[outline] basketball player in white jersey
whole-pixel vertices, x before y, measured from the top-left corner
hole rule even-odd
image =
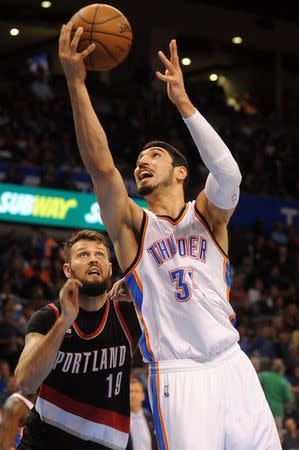
[[[83,30],[78,28],[72,41],[70,37],[72,22],[61,29],[59,50],[60,58],[67,80],[72,106],[78,144],[83,161],[91,176],[101,210],[101,215],[112,240],[119,263],[134,301],[143,331],[140,345],[145,361],[150,363],[149,387],[157,437],[160,450],[277,450],[281,448],[275,424],[253,367],[238,345],[238,331],[233,327],[234,313],[229,303],[229,271],[227,225],[238,201],[241,176],[239,169],[229,150],[215,131],[195,108],[186,93],[175,40],[170,42],[170,60],[160,51],[159,56],[166,69],[164,74],[157,72],[157,77],[166,83],[169,99],[174,103],[190,131],[202,159],[210,172],[204,191],[200,193],[195,201],[186,204],[184,198],[184,183],[188,173],[186,158],[170,145],[162,142],[151,142],[143,148],[137,160],[135,177],[139,193],[148,200],[149,210],[147,214],[129,198],[122,177],[114,164],[105,133],[93,109],[85,84],[86,72],[83,59],[95,49],[93,43],[82,53],[77,53],[77,45]]]

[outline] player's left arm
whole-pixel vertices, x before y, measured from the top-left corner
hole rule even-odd
[[[201,213],[205,216],[209,223],[216,238],[225,251],[227,248],[227,234],[226,227],[235,208],[238,202],[239,196],[239,188],[242,177],[238,165],[232,155],[228,148],[214,129],[198,111],[190,100],[185,90],[184,81],[177,50],[176,41],[172,40],[170,43],[170,56],[169,60],[160,50],[159,56],[165,67],[165,75],[158,71],[156,74],[159,79],[167,83],[167,92],[170,100],[174,103],[181,114],[199,151],[201,157],[204,163],[210,172],[206,184],[204,191],[199,194],[196,200],[196,206]]]

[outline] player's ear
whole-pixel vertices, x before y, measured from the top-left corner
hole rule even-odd
[[[63,272],[64,270],[65,275],[67,278],[71,278],[72,276],[72,272],[70,266],[70,264],[68,263],[64,263],[63,268]]]
[[[176,169],[176,175],[178,180],[180,181],[184,181],[186,178],[188,174],[187,168],[183,166],[178,166],[174,168]]]

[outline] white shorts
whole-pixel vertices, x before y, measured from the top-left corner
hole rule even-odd
[[[275,422],[265,397],[255,370],[246,354],[236,344],[221,354],[205,362],[199,362],[191,360],[180,360],[160,362],[151,365],[149,379],[149,391],[156,432],[160,450],[282,450]]]

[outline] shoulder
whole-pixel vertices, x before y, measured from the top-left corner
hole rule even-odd
[[[27,330],[26,334],[33,332],[38,332],[44,334],[46,334],[53,325],[58,317],[61,311],[60,302],[54,302],[56,303],[51,303],[42,308],[37,311],[31,316],[27,325]]]

